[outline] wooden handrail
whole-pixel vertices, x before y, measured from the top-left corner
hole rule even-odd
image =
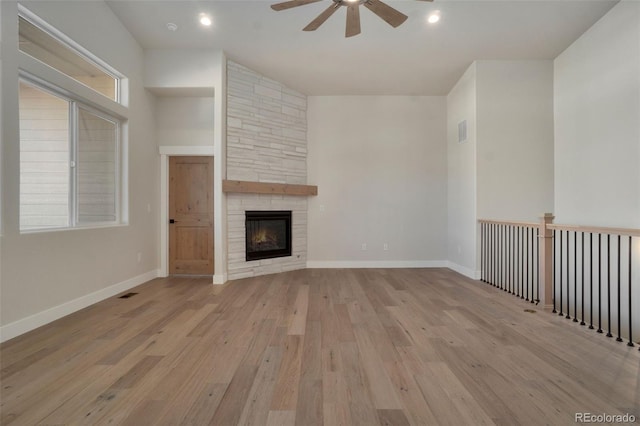
[[[484,219],[480,219],[479,218],[478,223],[493,224],[505,225],[516,226],[524,226],[529,227],[538,228],[540,227],[540,223],[532,222],[528,222],[506,221],[494,220]]]
[[[640,229],[628,228],[603,227],[595,226],[571,225],[557,224],[548,224],[547,229],[579,232],[592,233],[606,234],[626,236],[640,237]],[[538,228],[541,226],[540,223],[495,220],[487,219],[479,219],[477,223],[494,224],[516,226],[522,226]]]
[[[554,216],[550,213],[545,213],[541,218],[540,222],[536,223],[512,221],[505,221],[489,219],[478,219],[479,225],[500,225],[504,226],[533,228],[538,230],[539,245],[538,248],[539,262],[538,269],[540,300],[546,307],[551,307],[554,301],[553,296],[553,258],[554,230],[581,233],[603,234],[633,237],[640,237],[640,229],[593,226],[553,224]],[[494,232],[491,237],[490,244],[503,245],[506,238],[505,230],[499,231],[504,228],[497,228],[497,230],[490,229],[485,232]],[[499,263],[497,268],[503,268]],[[508,234],[510,239],[511,234]]]
[[[591,233],[616,235],[627,236],[640,237],[640,229],[624,228],[602,227],[585,226],[577,225],[550,224],[546,226],[549,229],[556,230],[569,231]]]

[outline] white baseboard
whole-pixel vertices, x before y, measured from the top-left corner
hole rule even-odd
[[[447,263],[447,267],[452,270],[461,274],[471,279],[475,280],[479,280],[481,277],[481,271],[475,271],[471,269],[449,261]]]
[[[54,307],[0,327],[0,342],[3,342],[35,329],[72,313],[125,291],[144,283],[159,276],[159,270],[152,270],[145,273],[86,295]]]
[[[221,285],[226,283],[228,279],[228,277],[227,273],[223,273],[225,274],[215,274],[213,277],[213,284],[216,285]]]
[[[373,268],[448,268],[469,278],[476,280],[480,279],[480,271],[476,271],[449,261],[307,261],[307,268],[312,269],[340,269]]]
[[[335,269],[342,268],[346,269],[367,268],[431,268],[448,267],[448,261],[307,261],[307,268],[312,269]]]

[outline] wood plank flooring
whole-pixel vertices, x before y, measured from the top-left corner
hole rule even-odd
[[[365,269],[357,270],[304,270],[234,281],[220,287],[212,286],[209,279],[176,277],[153,280],[132,290],[140,294],[128,299],[111,298],[0,345],[0,424],[4,425],[277,425],[572,425],[575,412],[618,414],[632,413],[640,421],[640,351],[594,333],[485,284],[471,281],[447,269]],[[533,307],[537,313],[523,312]]]

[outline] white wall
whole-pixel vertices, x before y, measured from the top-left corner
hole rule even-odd
[[[541,213],[553,211],[553,74],[551,61],[475,61],[447,96],[448,162],[448,258],[452,268],[471,277],[478,277],[479,256],[477,219],[521,221],[537,221]],[[458,123],[467,120],[467,141],[458,143]]]
[[[4,102],[2,77],[3,49],[2,21],[2,7],[0,6],[0,294],[2,288],[2,252],[4,228],[3,198],[4,188],[3,179],[4,181],[3,170],[3,163],[4,153],[3,144],[4,133],[3,129],[4,115],[3,117]],[[2,296],[0,295],[0,307],[2,303]],[[0,341],[2,340],[0,335]]]
[[[221,284],[227,280],[227,246],[225,238],[227,231],[226,208],[226,197],[222,191],[222,182],[226,177],[226,92],[227,88],[226,75],[226,57],[223,51],[207,49],[146,49],[144,53],[144,86],[161,97],[175,97],[179,98],[202,97],[213,99],[213,138],[207,143],[205,133],[198,130],[198,142],[170,145],[163,135],[158,142],[159,146],[171,147],[168,151],[178,152],[180,148],[189,146],[191,152],[196,147],[208,147],[213,149],[214,161],[214,283]],[[167,186],[168,162],[167,155],[162,155],[161,179],[163,184],[160,205],[160,220],[162,224],[160,231],[160,267],[162,276],[168,273],[168,190]],[[211,105],[192,102],[188,107],[199,112],[199,116],[192,119],[210,128],[205,115],[211,109]],[[170,104],[180,103],[176,100],[166,102],[159,101],[162,114],[166,114]],[[178,124],[171,125],[173,131],[178,130]],[[184,128],[179,133],[190,132]]]
[[[156,127],[159,146],[212,146],[214,139],[214,97],[172,97],[159,96],[156,103]]]
[[[25,2],[27,7],[130,78],[129,143],[129,225],[99,229],[19,234],[19,145],[18,100],[17,3],[2,0],[2,60],[3,167],[2,171],[4,235],[2,239],[1,304],[0,322],[3,340],[35,327],[155,276],[158,265],[157,248],[158,161],[154,130],[153,96],[144,90],[142,83],[142,50],[103,2]],[[138,252],[143,257],[137,262]]]
[[[447,200],[448,228],[447,258],[451,263],[453,268],[469,276],[474,276],[476,268],[476,222],[477,218],[476,191],[477,170],[476,161],[476,64],[474,63],[467,70],[447,96],[448,202]],[[463,143],[458,142],[458,123],[467,120],[467,140]]]
[[[640,2],[623,0],[554,60],[555,156],[555,223],[628,228],[640,228]],[[633,309],[637,315],[640,304],[640,238],[634,238],[633,249],[634,269],[632,273]],[[628,319],[627,314],[626,279],[623,279],[622,308],[622,328],[625,333]],[[611,306],[614,323],[617,316],[617,295],[614,289]],[[640,316],[635,315],[633,328],[636,340],[640,334]],[[603,285],[602,293],[603,317],[608,309],[607,295]],[[611,237],[615,263],[616,237]],[[616,283],[616,271],[614,267],[612,282]],[[622,271],[626,272],[625,258]],[[594,293],[594,306],[598,304]],[[623,254],[626,241],[623,237]]]
[[[565,223],[634,228],[640,228],[640,2],[623,0],[558,57],[554,60],[555,154],[555,210],[557,223]]]
[[[310,266],[421,266],[440,264],[446,259],[446,206],[447,202],[446,139],[446,106],[444,97],[357,96],[353,97],[332,96],[328,97],[308,97],[308,181],[318,185],[318,196],[309,198],[309,245],[308,254]],[[360,249],[363,243],[367,243],[367,251]],[[383,249],[386,242],[389,250]]]
[[[553,62],[548,60],[533,61],[476,61],[477,107],[477,212],[478,218],[518,221],[538,221],[541,213],[553,211],[553,182],[554,174],[553,151]]]
[[[225,73],[225,58],[219,51],[208,49],[145,49],[144,54],[144,83],[146,88],[159,93],[175,93],[179,94],[192,93],[200,94],[204,92],[212,94],[219,84],[220,76]]]

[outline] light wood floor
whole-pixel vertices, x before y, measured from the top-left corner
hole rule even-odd
[[[208,279],[182,278],[157,279],[133,289],[140,294],[126,300],[114,297],[1,345],[1,425],[72,424],[188,425],[379,425],[487,425],[573,425],[575,412],[640,415],[640,351],[625,346],[482,283],[474,282],[445,269],[406,270],[306,270],[236,281],[214,288]],[[523,312],[532,306],[537,313]]]

